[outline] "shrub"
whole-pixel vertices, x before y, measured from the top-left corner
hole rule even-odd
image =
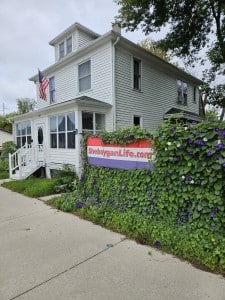
[[[57,193],[64,192],[68,192],[74,189],[74,185],[75,187],[78,181],[78,177],[75,171],[71,166],[67,165],[63,165],[62,169],[60,170],[55,170],[53,177],[54,179],[55,177],[55,190]]]

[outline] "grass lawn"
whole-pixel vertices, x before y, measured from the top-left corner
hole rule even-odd
[[[3,186],[13,191],[23,194],[27,196],[36,198],[53,194],[55,194],[55,185],[56,181],[55,179],[37,178],[28,178],[24,180],[12,181],[3,183],[2,186]]]

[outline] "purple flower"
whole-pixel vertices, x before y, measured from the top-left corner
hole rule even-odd
[[[211,227],[212,230],[214,231],[216,228],[217,227],[213,224]]]
[[[170,186],[167,186],[166,189],[168,192],[170,190]]]
[[[198,140],[194,143],[199,146],[204,146],[205,144],[206,143],[202,140]]]
[[[85,206],[85,204],[81,202],[77,202],[76,204],[76,208],[79,209],[80,209]]]
[[[218,207],[214,207],[214,211],[217,212],[219,211],[219,208]]]
[[[190,157],[191,156],[193,155],[193,151],[187,151],[187,153]]]
[[[216,127],[214,130],[215,132],[219,132],[219,128]]]
[[[220,134],[221,139],[222,138],[225,138],[225,130],[223,130]]]
[[[223,143],[219,143],[219,145],[218,143],[216,147],[215,145],[215,150],[218,151],[220,151],[224,146],[224,144]]]
[[[195,136],[199,135],[199,131],[195,131],[194,134]]]
[[[171,130],[173,133],[176,129],[177,128],[171,128]]]
[[[182,150],[184,147],[181,145],[180,144],[177,148],[180,150]]]
[[[210,213],[210,218],[213,219],[214,218],[214,214],[212,213]]]
[[[189,138],[186,140],[187,144],[191,145],[193,143],[192,139]]]
[[[185,185],[185,181],[181,181],[180,183],[181,185]]]
[[[156,241],[155,244],[156,247],[160,247],[161,245],[162,244],[158,241]]]
[[[173,159],[174,162],[178,161],[178,157],[176,156],[174,156]]]
[[[207,151],[207,153],[206,153],[208,157],[212,156],[212,152],[211,151]]]
[[[223,164],[222,162],[222,167],[224,167],[225,169],[225,161]]]
[[[168,177],[171,175],[170,172],[167,171],[165,175]]]

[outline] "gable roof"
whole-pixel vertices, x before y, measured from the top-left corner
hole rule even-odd
[[[50,45],[53,46],[63,39],[65,37],[71,34],[77,29],[82,31],[86,33],[94,38],[98,38],[100,35],[97,33],[96,33],[88,28],[84,26],[77,22],[76,22],[73,24],[49,42]]]
[[[67,56],[45,69],[43,72],[45,76],[49,73],[54,72],[58,69],[68,64],[76,58],[78,58],[95,49],[105,42],[110,41],[113,43],[117,41],[117,46],[121,46],[141,56],[150,61],[158,68],[170,75],[173,74],[178,77],[178,79],[190,81],[197,85],[202,85],[204,82],[172,64],[167,62],[159,57],[140,46],[120,35],[121,34],[113,30],[108,32],[103,35],[99,35],[90,30],[84,26],[78,23],[75,23],[67,29],[50,42],[55,44],[57,40],[61,39],[63,35],[68,34],[68,32],[72,32],[75,28],[79,28],[88,32],[92,33],[96,38],[92,41],[88,42],[87,44],[76,51],[71,53]],[[38,78],[38,73],[29,79],[29,80],[37,82]]]
[[[204,117],[202,117],[195,113],[188,111],[187,111],[173,107],[167,111],[164,115],[164,119],[173,118],[186,119],[192,121],[199,121],[197,122],[204,120]]]

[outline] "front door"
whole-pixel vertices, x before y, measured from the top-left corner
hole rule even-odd
[[[38,155],[39,161],[43,161],[44,157],[44,145],[45,141],[44,128],[44,124],[36,124],[36,140],[35,142],[38,146]]]

